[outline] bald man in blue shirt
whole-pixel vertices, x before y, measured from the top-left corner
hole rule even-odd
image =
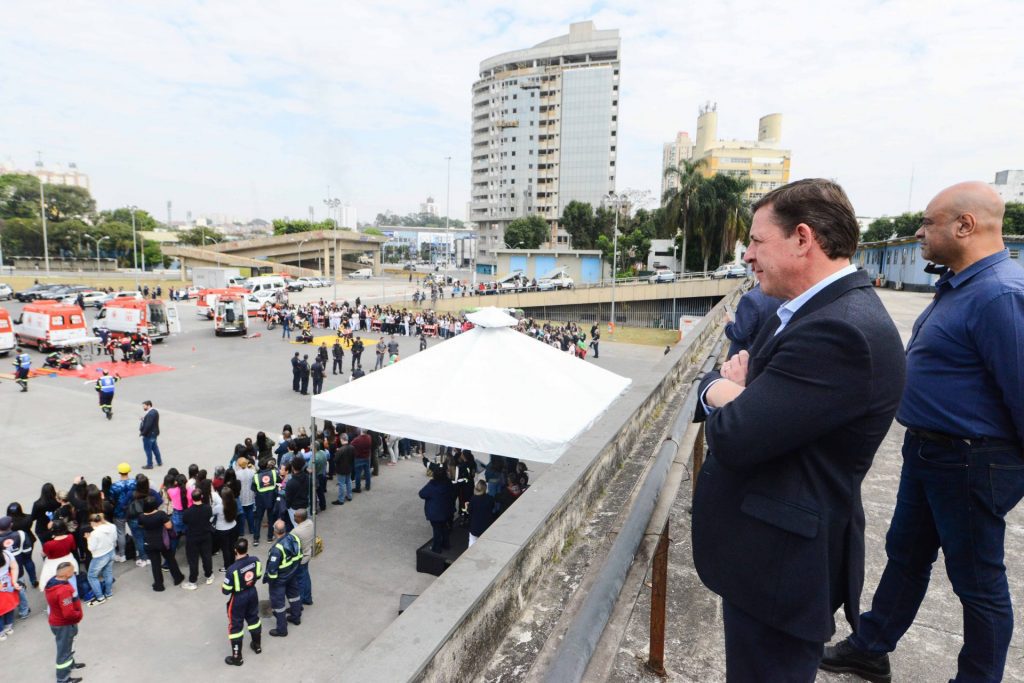
[[[821,669],[854,673],[870,681],[890,681],[889,654],[912,623],[927,590],[931,569],[941,546],[952,587],[963,606],[964,634],[955,681],[1001,681],[1013,627],[1013,615],[1004,562],[1005,517],[1024,494],[1024,270],[1011,260],[1002,240],[1003,201],[983,182],[957,184],[939,193],[928,205],[916,235],[925,258],[948,268],[937,281],[935,298],[916,322],[907,350],[907,382],[896,419],[907,428],[903,450],[904,459],[896,506],[886,540],[888,561],[868,613],[862,615],[853,636],[826,650]]]

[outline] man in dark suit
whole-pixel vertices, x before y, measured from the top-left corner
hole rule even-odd
[[[759,285],[755,285],[749,292],[742,296],[736,308],[735,319],[726,323],[724,330],[725,336],[732,342],[728,354],[730,358],[743,350],[749,350],[760,329],[772,319],[783,302],[780,298],[767,296]]]
[[[703,583],[722,597],[728,681],[814,681],[823,646],[835,632],[833,613],[844,604],[848,621],[856,622],[863,580],[864,520],[860,485],[896,411],[904,383],[905,361],[899,334],[864,274],[849,263],[860,236],[854,212],[843,190],[830,180],[801,180],[772,191],[755,204],[750,245],[745,256],[766,294],[786,300],[759,333],[749,352],[742,351],[703,379],[697,420],[706,419],[706,436],[710,451],[699,477],[694,499],[692,524],[694,563]]]

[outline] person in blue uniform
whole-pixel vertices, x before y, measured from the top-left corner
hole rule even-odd
[[[112,403],[115,392],[115,384],[121,378],[117,375],[111,376],[108,370],[104,369],[101,376],[97,381],[95,387],[98,394],[100,408],[103,412],[108,420],[112,420]]]
[[[286,532],[285,522],[278,520],[274,525],[275,540],[269,552],[266,572],[262,580],[269,584],[270,602],[276,621],[276,628],[269,630],[271,637],[287,637],[287,623],[300,624],[303,609],[299,589],[299,567],[302,556],[300,541],[292,534]]]
[[[17,354],[14,362],[16,382],[20,385],[22,392],[28,392],[28,384],[29,372],[31,368],[31,357],[19,346],[16,352]]]
[[[244,538],[239,538],[234,545],[235,562],[226,569],[222,592],[229,596],[227,607],[231,653],[225,660],[227,665],[239,666],[243,665],[242,648],[246,624],[250,635],[250,647],[257,654],[261,653],[261,623],[259,615],[259,601],[256,584],[262,575],[262,564],[259,559],[248,556],[248,541]]]

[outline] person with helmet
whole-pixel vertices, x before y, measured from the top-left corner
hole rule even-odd
[[[269,630],[271,637],[287,637],[287,623],[300,624],[303,609],[299,589],[299,568],[302,557],[301,543],[294,534],[287,533],[284,521],[278,520],[274,525],[275,540],[268,554],[267,569],[262,580],[269,584],[270,602],[276,621],[276,628]],[[289,613],[286,619],[286,609]]]
[[[13,364],[16,370],[15,374],[17,382],[21,388],[21,392],[28,392],[28,384],[29,372],[31,368],[31,357],[24,351],[22,347],[18,347],[16,351],[16,356]]]
[[[127,462],[121,462],[117,468],[119,478],[110,485],[109,499],[114,503],[114,522],[117,533],[114,561],[120,563],[127,561],[127,542],[126,529],[128,522],[128,509],[134,498],[137,483],[135,477],[130,477],[131,467]],[[141,539],[132,538],[134,546],[142,546]]]
[[[244,633],[243,627],[245,623],[250,633],[250,648],[257,654],[261,653],[261,621],[259,615],[259,598],[255,585],[262,575],[262,563],[258,559],[248,555],[248,540],[240,537],[234,544],[234,552],[235,562],[226,569],[222,592],[230,596],[227,605],[227,612],[229,624],[229,639],[231,646],[231,655],[225,658],[225,664],[239,666],[243,664],[242,649]]]
[[[108,420],[112,420],[112,403],[115,391],[115,384],[120,379],[119,375],[110,375],[108,369],[103,369],[101,375],[98,379],[95,386],[99,400],[99,405]]]

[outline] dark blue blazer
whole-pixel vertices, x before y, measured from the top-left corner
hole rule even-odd
[[[432,479],[419,491],[419,497],[424,499],[424,511],[427,520],[433,522],[449,521],[453,516],[454,512],[455,491],[453,483],[446,479],[441,480]]]
[[[699,406],[696,420],[706,419],[706,437],[710,452],[699,475],[693,503],[692,538],[695,567],[703,583],[734,606],[766,624],[806,641],[827,642],[835,631],[833,615],[844,604],[847,619],[856,627],[864,573],[864,518],[860,488],[877,449],[889,429],[899,403],[905,379],[905,357],[898,331],[863,272],[858,271],[835,281],[805,303],[777,336],[779,318],[767,322],[752,346],[745,391],[731,403],[706,415]],[[716,371],[703,378],[701,392],[720,375]]]
[[[757,285],[741,297],[736,307],[735,320],[725,325],[725,335],[732,342],[728,354],[729,358],[742,350],[749,350],[761,328],[765,326],[773,317],[777,317],[777,310],[782,305],[783,300],[769,296],[762,291],[760,285]]]

